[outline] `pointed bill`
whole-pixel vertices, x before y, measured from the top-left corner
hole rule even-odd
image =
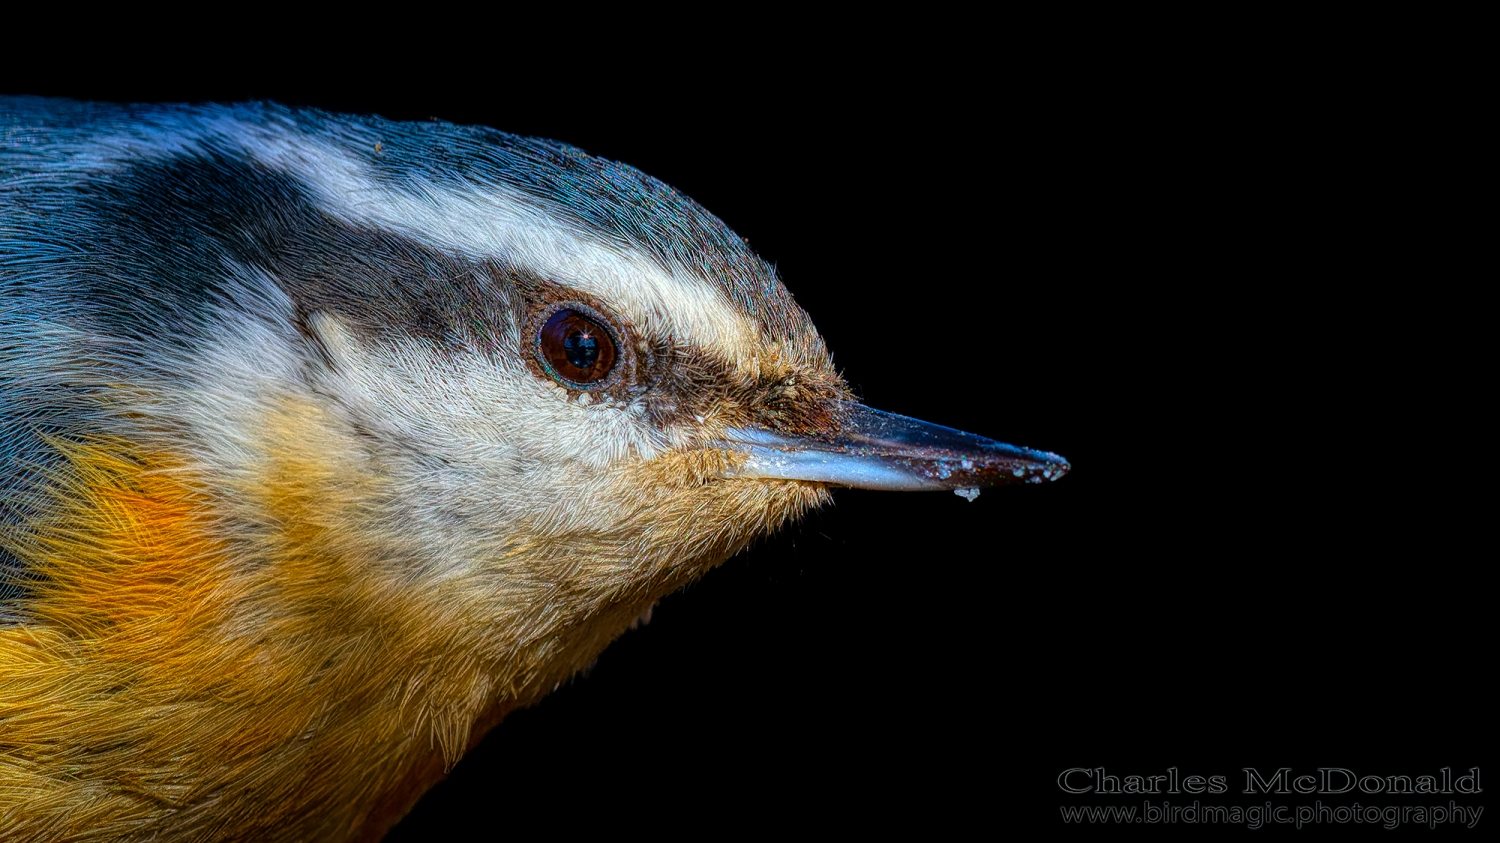
[[[736,477],[798,480],[861,488],[887,490],[967,490],[1013,483],[1040,483],[1058,479],[1070,469],[1068,462],[1056,454],[1012,446],[965,432],[847,402],[839,410],[845,420],[839,433],[828,437],[796,437],[757,428],[731,429],[723,446],[749,454],[747,460],[728,475]]]

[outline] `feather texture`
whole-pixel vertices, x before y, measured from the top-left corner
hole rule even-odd
[[[814,433],[834,424],[830,409],[849,396],[814,328],[763,261],[698,205],[637,171],[560,144],[445,124],[402,124],[271,107],[123,107],[20,98],[0,101],[0,725],[0,836],[7,840],[374,840],[493,723],[579,671],[658,599],[828,496],[821,484],[724,479],[738,455],[713,444],[735,425]],[[569,305],[604,315],[625,361],[597,390],[571,388],[546,376],[532,349],[538,319]]]

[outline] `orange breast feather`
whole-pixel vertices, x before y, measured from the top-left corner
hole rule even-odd
[[[143,453],[118,440],[58,444],[68,466],[56,475],[46,513],[3,539],[38,577],[24,623],[0,627],[0,770],[0,839],[51,839],[76,833],[101,840],[145,836],[168,813],[180,833],[266,840],[346,837],[371,821],[389,823],[405,808],[377,805],[371,794],[412,792],[442,773],[444,757],[457,758],[488,691],[478,667],[444,658],[442,628],[465,619],[435,617],[441,609],[414,601],[361,557],[371,539],[350,534],[340,508],[358,505],[327,461],[284,450],[269,454],[262,473],[232,501],[200,484],[184,460],[165,453]],[[442,682],[423,681],[422,663],[431,664]]]

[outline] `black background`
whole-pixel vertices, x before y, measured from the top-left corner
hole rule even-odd
[[[1203,803],[1248,806],[1242,769],[1346,767],[1362,775],[1461,775],[1488,758],[1478,676],[1492,671],[1480,584],[1494,551],[1470,537],[1483,512],[1468,470],[1466,360],[1478,359],[1478,340],[1454,324],[1468,304],[1424,219],[1404,203],[1414,169],[1393,144],[1386,96],[1404,102],[1403,76],[1281,45],[1218,58],[1214,43],[1197,50],[1095,49],[1061,37],[1027,50],[1024,32],[997,44],[931,45],[921,55],[876,46],[839,58],[806,47],[766,52],[727,75],[712,52],[574,77],[514,56],[488,64],[418,68],[390,59],[284,81],[157,80],[34,85],[18,91],[122,100],[272,100],[409,120],[435,117],[555,138],[634,165],[697,198],[773,261],[867,404],[1067,456],[1075,470],[1058,484],[989,490],[971,504],[952,495],[838,491],[835,504],[758,545],[660,605],[651,624],[613,644],[590,674],[507,720],[413,811],[389,839],[500,838],[532,824],[719,832],[728,829],[1062,833],[1058,805],[1138,805],[1142,797],[1068,796],[1054,782],[1067,767],[1105,768],[1110,775],[1224,775],[1230,790]],[[1363,797],[1269,797],[1278,804],[1483,804],[1482,797]]]

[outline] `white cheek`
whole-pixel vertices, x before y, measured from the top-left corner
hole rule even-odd
[[[192,387],[159,394],[171,396],[171,406],[153,406],[154,415],[171,417],[189,430],[189,447],[220,477],[239,475],[254,484],[266,450],[266,415],[287,395],[324,407],[316,450],[336,466],[367,465],[399,492],[400,510],[391,523],[439,570],[459,570],[492,556],[522,520],[543,533],[609,529],[615,520],[608,508],[594,505],[624,465],[657,457],[671,444],[632,407],[606,403],[581,404],[522,364],[479,353],[451,355],[411,342],[372,347],[361,344],[338,320],[321,314],[311,321],[333,362],[309,383],[305,341],[272,322],[227,318],[213,345],[200,351],[192,370],[201,374]],[[374,448],[353,430],[352,421],[382,444]]]
[[[652,459],[667,445],[665,439],[628,408],[606,403],[581,404],[552,382],[540,378],[519,361],[478,353],[441,354],[417,342],[404,342],[364,349],[331,317],[319,316],[313,322],[337,363],[329,385],[361,417],[376,419],[393,437],[461,464],[484,464],[513,473],[537,474],[546,468],[559,472],[600,472],[623,460]]]
[[[656,457],[670,445],[664,437],[628,408],[594,403],[582,405],[517,363],[507,367],[482,356],[433,359],[427,350],[407,347],[399,357],[371,356],[348,385],[363,403],[363,412],[376,414],[426,453],[442,455],[445,469],[424,469],[402,480],[414,502],[423,502],[414,517],[429,521],[429,532],[451,541],[458,524],[464,537],[448,553],[453,558],[483,559],[486,536],[504,538],[519,520],[526,519],[530,530],[546,534],[610,529],[617,515],[596,503],[616,478],[615,468]],[[421,379],[408,375],[415,370],[424,373]]]
[[[300,390],[306,370],[305,344],[292,327],[293,304],[262,271],[239,265],[225,266],[226,295],[249,309],[225,309],[205,317],[204,323],[212,326],[212,340],[194,348],[179,360],[179,352],[158,348],[152,353],[158,364],[172,373],[166,383],[134,395],[128,402],[145,416],[160,419],[188,434],[178,443],[224,478],[248,474],[262,459],[265,443],[265,420],[283,397]]]

